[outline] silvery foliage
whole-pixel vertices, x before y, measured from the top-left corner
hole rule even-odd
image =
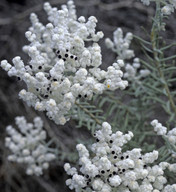
[[[102,32],[96,32],[95,28],[96,28],[97,19],[93,16],[89,17],[87,21],[83,16],[77,18],[74,4],[72,0],[69,0],[67,5],[63,5],[61,10],[51,7],[49,3],[44,3],[44,8],[48,16],[49,23],[45,26],[41,23],[39,21],[36,15],[33,12],[30,17],[32,25],[26,33],[26,38],[29,40],[30,44],[23,47],[23,51],[29,55],[30,61],[25,65],[21,58],[18,56],[12,60],[14,67],[5,60],[1,61],[1,67],[8,72],[8,76],[16,76],[27,84],[27,90],[24,89],[20,91],[19,95],[29,106],[33,106],[37,110],[42,111],[46,111],[47,116],[57,124],[65,124],[69,119],[68,113],[74,104],[81,98],[90,100],[94,94],[101,94],[106,90],[124,89],[129,85],[127,81],[122,80],[123,72],[119,69],[124,65],[123,60],[117,60],[113,65],[108,67],[107,71],[99,69],[102,63],[102,58],[101,49],[98,42],[103,36]]]
[[[34,118],[34,123],[27,123],[26,119],[22,116],[23,117],[17,117],[15,118],[15,122],[18,128],[17,129],[11,126],[12,125],[7,126],[6,130],[8,135],[5,139],[5,143],[6,147],[8,147],[12,153],[8,156],[8,160],[13,162],[22,163],[26,164],[26,174],[31,175],[35,175],[39,176],[43,173],[43,169],[48,169],[50,161],[55,160],[56,156],[53,150],[47,146],[46,139],[46,132],[43,128],[43,122],[40,117],[38,117]]]
[[[95,134],[96,139],[96,143],[92,144],[91,149],[93,153],[93,159],[89,152],[83,144],[78,144],[76,148],[77,148],[79,155],[79,162],[80,168],[78,171],[75,167],[71,167],[69,163],[64,164],[65,171],[72,177],[66,181],[66,185],[68,185],[71,190],[75,190],[77,192],[85,191],[102,192],[110,192],[114,191],[127,192],[176,192],[176,184],[172,185],[167,185],[167,180],[164,175],[164,171],[167,167],[171,171],[176,172],[176,164],[171,165],[166,162],[162,162],[158,165],[151,165],[154,161],[158,159],[158,152],[156,151],[150,152],[142,155],[140,148],[136,148],[127,151],[123,151],[124,145],[130,141],[133,137],[133,133],[129,131],[127,134],[123,134],[122,132],[118,131],[116,133],[112,133],[111,127],[106,121],[102,125],[102,129],[98,130]]]
[[[158,1],[161,3],[162,3],[161,13],[164,15],[169,15],[173,12],[174,12],[175,7],[176,9],[176,0],[155,0],[153,0],[157,2]],[[141,0],[141,1],[143,4],[148,6],[152,0]]]

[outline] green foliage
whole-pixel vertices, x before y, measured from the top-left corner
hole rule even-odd
[[[70,113],[69,116],[73,118],[72,119],[78,120],[77,126],[76,126],[77,128],[84,127],[82,126],[89,128],[87,129],[91,131],[91,133],[95,133],[94,132],[97,127],[97,125],[101,125],[102,122],[105,121],[105,117],[102,116],[103,110],[100,108],[99,108],[92,103],[89,103],[85,101],[81,101],[78,103],[77,101],[74,107]]]
[[[127,147],[131,148],[136,147],[142,148],[144,152],[147,152],[156,149],[160,151],[160,157],[159,161],[172,160],[170,156],[170,152],[174,148],[166,141],[165,141],[155,134],[151,125],[150,126],[150,121],[156,118],[166,125],[168,129],[176,124],[176,104],[175,106],[176,91],[174,90],[176,77],[175,76],[176,67],[175,62],[176,55],[168,55],[168,50],[176,44],[175,42],[171,44],[167,44],[160,33],[165,28],[164,17],[161,13],[160,2],[156,2],[156,14],[153,20],[153,24],[151,28],[151,32],[146,35],[151,38],[149,40],[143,39],[134,35],[134,37],[143,52],[143,58],[140,59],[141,64],[144,69],[150,70],[151,74],[139,81],[130,81],[127,89],[122,91],[112,92],[108,91],[102,95],[95,96],[91,102],[87,101],[76,103],[75,107],[72,112],[73,118],[78,121],[78,127],[86,127],[93,133],[103,121],[107,121],[112,125],[113,131],[119,130],[123,132],[132,131],[134,134],[134,138]]]

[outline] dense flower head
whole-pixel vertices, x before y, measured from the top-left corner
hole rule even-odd
[[[46,132],[43,128],[43,123],[40,117],[38,117],[34,118],[34,123],[27,123],[26,119],[22,116],[23,117],[16,117],[15,120],[16,124],[18,128],[17,129],[11,126],[12,125],[7,126],[6,130],[8,135],[5,140],[6,146],[11,150],[12,154],[8,156],[8,160],[13,162],[22,163],[26,164],[27,168],[26,169],[26,174],[31,175],[35,174],[35,175],[39,176],[43,173],[43,169],[47,169],[49,166],[49,162],[55,159],[57,157],[47,145],[46,141]]]
[[[139,58],[134,58],[133,62],[132,64],[128,63],[125,65],[125,69],[124,78],[126,78],[130,81],[134,81],[139,82],[141,78],[143,78],[149,75],[150,73],[151,72],[147,69],[140,69],[141,66]]]
[[[82,16],[77,19],[75,8],[73,1],[69,0],[67,5],[63,5],[61,10],[51,7],[49,3],[44,3],[44,8],[48,16],[49,23],[44,26],[33,12],[30,17],[32,25],[26,33],[26,38],[29,40],[30,44],[23,47],[23,51],[29,55],[30,61],[25,65],[21,58],[18,56],[12,60],[14,67],[5,60],[1,61],[1,67],[8,72],[8,76],[16,76],[27,84],[27,90],[24,89],[20,91],[19,95],[29,106],[33,106],[37,110],[47,112],[47,116],[57,124],[65,124],[69,117],[65,115],[70,111],[76,100],[82,99],[91,99],[94,94],[102,94],[104,90],[108,90],[125,89],[129,85],[127,81],[122,80],[123,72],[119,69],[124,65],[123,60],[117,60],[113,65],[108,67],[106,71],[99,68],[102,63],[102,59],[101,48],[97,42],[103,37],[103,33],[101,31],[96,33],[96,29],[97,20],[94,16],[90,16],[87,20]]]
[[[158,152],[156,151],[150,152],[142,155],[140,148],[135,148],[131,150],[123,151],[123,147],[126,143],[130,141],[133,136],[133,133],[129,131],[127,134],[123,134],[122,132],[118,131],[116,133],[112,133],[111,127],[106,121],[102,125],[102,129],[95,132],[96,142],[91,147],[93,154],[94,154],[92,158],[89,152],[86,147],[82,144],[78,144],[76,148],[77,148],[79,155],[79,161],[80,169],[78,170],[67,163],[64,166],[66,172],[71,178],[66,181],[66,185],[68,185],[71,190],[75,190],[77,192],[85,191],[102,192],[110,192],[114,191],[127,192],[166,192],[168,189],[172,192],[176,191],[175,185],[166,185],[167,181],[164,175],[164,170],[169,167],[171,171],[176,171],[176,167],[171,169],[170,164],[166,162],[162,162],[158,165],[149,165],[158,159]]]
[[[121,28],[118,28],[114,31],[113,36],[113,42],[110,38],[106,38],[105,42],[107,47],[111,49],[115,52],[117,53],[119,59],[123,59],[123,60],[132,58],[133,56],[134,58],[134,51],[130,49],[129,49],[131,42],[133,38],[133,34],[130,32],[128,32],[125,36],[124,38],[123,36],[123,32]]]
[[[172,157],[176,158],[176,127],[168,131],[167,129],[168,128],[164,126],[160,123],[158,123],[160,122],[156,119],[152,121],[151,124],[153,126],[154,130],[157,134],[158,135],[162,135],[164,138],[168,140],[168,141],[171,145],[173,149],[174,150],[169,151],[172,153]]]
[[[158,122],[159,121],[155,119],[155,120],[152,121],[151,124],[154,128],[154,131],[157,132],[158,135],[166,135],[167,131],[167,128],[162,125],[162,124]]]
[[[150,73],[151,72],[147,69],[141,69],[141,66],[139,58],[135,57],[134,51],[131,48],[130,50],[130,45],[133,38],[133,34],[130,32],[129,32],[124,36],[121,28],[118,28],[114,31],[113,36],[113,42],[110,38],[106,38],[105,42],[107,47],[117,54],[117,59],[122,59],[125,61],[124,68],[125,69],[124,76],[127,80],[133,82],[137,82],[139,83],[141,78],[143,78],[149,75]],[[131,59],[134,58],[132,64],[128,61],[127,60]]]

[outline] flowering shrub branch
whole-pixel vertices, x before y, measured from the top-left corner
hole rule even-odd
[[[80,144],[76,145],[79,155],[79,162],[81,175],[75,167],[71,167],[67,162],[64,166],[66,173],[72,177],[66,181],[66,183],[70,189],[75,189],[76,192],[87,191],[94,191],[109,192],[113,191],[130,192],[136,191],[139,192],[143,191],[150,192],[156,192],[163,191],[161,192],[173,191],[176,189],[176,185],[167,185],[167,180],[164,176],[164,171],[167,167],[171,171],[176,172],[176,168],[175,164],[172,165],[166,162],[162,162],[158,165],[149,166],[158,158],[158,152],[156,151],[150,152],[145,154],[141,154],[141,149],[137,148],[123,152],[122,149],[125,144],[130,141],[133,136],[132,131],[125,134],[119,131],[112,133],[111,127],[106,121],[102,125],[102,129],[96,131],[95,135],[96,139],[96,143],[92,144],[91,149],[94,154],[91,159],[89,152],[84,145]]]
[[[27,91],[24,89],[20,91],[19,95],[29,106],[33,106],[37,111],[46,111],[47,116],[57,124],[61,124],[64,125],[69,119],[66,115],[71,110],[72,106],[82,98],[90,100],[94,94],[102,94],[105,90],[109,90],[113,91],[117,89],[125,89],[129,82],[122,80],[123,72],[119,69],[124,66],[123,60],[118,60],[105,71],[100,69],[102,62],[101,48],[97,42],[103,37],[103,33],[95,31],[97,20],[94,16],[89,17],[87,23],[83,15],[77,19],[74,3],[70,0],[66,5],[62,6],[62,10],[57,10],[57,8],[52,8],[49,3],[44,3],[44,8],[48,16],[49,23],[45,26],[40,22],[34,12],[30,17],[32,25],[26,33],[26,37],[30,43],[29,45],[23,47],[23,51],[27,53],[31,59],[27,65],[24,64],[20,57],[15,57],[13,60],[14,67],[5,60],[1,61],[1,67],[8,72],[8,76],[16,76],[27,84]],[[90,46],[86,46],[89,41],[93,42]]]
[[[167,132],[167,128],[165,127],[155,119],[155,120],[152,121],[151,124],[154,128],[154,131],[158,134],[156,135],[160,135],[164,137],[170,144],[170,147],[169,145],[170,149],[169,151],[172,155],[172,157],[176,158],[176,128],[174,128]]]
[[[38,117],[34,118],[34,123],[27,123],[25,117],[15,117],[17,128],[8,125],[6,129],[8,135],[5,140],[5,145],[12,153],[7,157],[9,161],[26,164],[26,174],[39,176],[43,174],[43,170],[49,168],[49,162],[56,159],[58,154],[63,165],[66,158],[71,161],[63,166],[69,178],[66,180],[66,184],[72,191],[81,192],[176,192],[176,186],[174,178],[176,171],[176,128],[169,130],[169,126],[176,123],[176,108],[175,99],[176,93],[173,89],[175,78],[174,72],[176,68],[172,62],[176,55],[166,56],[166,51],[176,44],[165,45],[161,32],[165,30],[165,20],[176,8],[176,0],[141,0],[145,6],[155,2],[156,10],[148,40],[136,36],[129,32],[124,35],[122,29],[118,28],[114,31],[112,40],[106,37],[105,42],[108,49],[112,50],[116,57],[115,61],[106,70],[102,70],[102,55],[99,40],[103,38],[103,31],[96,32],[97,19],[92,15],[87,19],[83,16],[77,18],[75,6],[73,0],[69,0],[66,5],[62,5],[61,10],[54,8],[48,3],[44,3],[44,9],[47,14],[49,23],[44,26],[39,20],[36,14],[32,13],[30,17],[32,25],[25,34],[30,44],[24,46],[23,50],[30,58],[29,62],[25,64],[19,55],[12,60],[13,66],[6,60],[1,61],[1,67],[11,76],[15,76],[24,81],[27,88],[20,91],[19,97],[30,106],[39,111],[46,111],[46,115],[58,125],[64,125],[71,118],[76,121],[78,127],[85,127],[96,137],[96,142],[86,141],[91,148],[91,152],[79,141],[76,147],[79,154],[79,168],[71,167],[70,163],[77,163],[74,152],[69,154],[63,151],[59,154],[57,149],[50,148],[47,142],[47,134],[43,127],[43,121]],[[150,126],[150,120],[161,116],[158,112],[163,112],[167,127],[162,126],[158,120],[153,120],[151,124],[157,134],[163,136],[164,141],[159,141]],[[131,47],[133,39],[137,40],[143,53],[143,58],[136,57],[135,52]]]
[[[56,153],[55,149],[49,148],[49,147],[45,140],[46,140],[46,132],[43,128],[43,123],[40,117],[36,117],[34,120],[34,124],[30,123],[27,123],[25,117],[16,117],[15,121],[17,126],[19,130],[15,129],[11,125],[7,126],[6,130],[8,135],[5,139],[6,148],[7,147],[10,149],[13,154],[8,156],[8,160],[14,162],[27,164],[26,174],[31,175],[35,174],[35,175],[39,176],[39,175],[43,174],[43,169],[48,169],[49,165],[48,161],[49,162],[56,159]]]

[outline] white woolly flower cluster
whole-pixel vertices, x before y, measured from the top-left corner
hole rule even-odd
[[[174,9],[176,9],[176,0],[170,0],[166,1],[166,4],[162,7],[161,11],[163,14],[164,15],[169,15],[174,12]]]
[[[158,152],[156,151],[144,154],[141,154],[141,149],[137,148],[123,152],[122,149],[125,144],[130,141],[133,136],[132,131],[125,134],[119,131],[112,133],[111,127],[106,121],[102,125],[102,129],[97,131],[95,134],[96,140],[97,142],[92,145],[91,149],[94,154],[93,158],[91,158],[89,152],[83,144],[78,144],[76,147],[79,153],[79,161],[80,169],[79,171],[68,163],[64,164],[65,171],[72,177],[66,181],[66,185],[68,185],[71,190],[75,189],[76,192],[86,191],[99,192],[110,192],[114,191],[127,192],[168,192],[168,188],[172,192],[176,191],[175,185],[169,186],[164,185],[168,182],[164,176],[164,170],[169,167],[169,163],[163,162],[158,165],[151,166],[147,165],[154,162],[158,157]]]
[[[124,59],[122,60],[128,59],[132,59],[130,58],[134,57],[134,51],[130,49],[129,49],[131,42],[131,41],[133,38],[133,34],[129,32],[128,32],[124,38],[123,37],[123,32],[121,28],[118,28],[114,31],[113,36],[113,42],[110,38],[106,38],[105,42],[107,47],[107,48],[112,49],[113,52],[117,53],[118,57],[118,59]]]
[[[166,0],[162,1],[164,0],[158,0],[161,2],[162,6],[161,11],[163,14],[164,15],[169,15],[174,12],[174,10],[176,7],[176,0]],[[141,0],[141,1],[143,4],[148,6],[149,5],[150,5],[151,0]]]
[[[154,131],[158,134],[156,135],[161,135],[165,137],[173,147],[172,155],[175,159],[176,157],[176,128],[174,128],[167,132],[167,128],[165,127],[155,119],[155,120],[152,121],[151,124],[154,128]]]
[[[155,119],[155,120],[152,121],[151,124],[154,128],[154,131],[157,132],[158,135],[166,135],[167,131],[167,128],[162,125],[162,124],[158,122],[159,121]]]
[[[128,32],[124,38],[123,37],[123,32],[121,28],[118,28],[114,31],[113,36],[113,41],[108,38],[106,38],[105,42],[107,47],[117,54],[118,57],[116,58],[126,60],[133,58],[135,55],[133,50],[129,49],[131,42],[133,38],[133,34],[129,32]],[[144,77],[148,76],[150,73],[151,72],[147,69],[140,69],[141,65],[139,59],[134,57],[133,64],[127,63],[125,65],[125,72],[124,77],[128,79],[130,81],[140,82],[139,80]]]
[[[104,90],[124,89],[129,85],[127,81],[122,80],[123,72],[119,69],[124,65],[122,60],[119,60],[111,66],[107,67],[107,71],[99,69],[102,63],[102,59],[101,48],[97,42],[103,37],[103,33],[95,31],[97,20],[94,16],[89,17],[87,21],[83,16],[77,18],[74,4],[72,0],[69,0],[67,5],[63,5],[61,10],[51,7],[49,3],[44,3],[44,8],[48,16],[49,23],[45,26],[40,22],[34,12],[30,17],[32,25],[26,33],[26,38],[29,40],[30,44],[22,48],[29,55],[30,59],[29,63],[26,66],[20,57],[16,57],[12,60],[14,67],[5,60],[1,61],[1,67],[8,72],[8,76],[16,76],[27,84],[27,90],[22,89],[19,95],[29,106],[33,106],[37,110],[47,112],[47,116],[57,124],[65,124],[70,118],[65,116],[75,103],[76,99],[84,98],[91,99],[94,94],[102,94]]]
[[[133,63],[132,65],[128,63],[125,65],[125,69],[124,78],[126,78],[130,81],[134,81],[139,82],[140,79],[145,77],[149,75],[150,73],[151,72],[147,69],[140,69],[140,62],[139,58],[134,58]],[[139,68],[139,72],[138,70]]]
[[[8,160],[14,162],[27,164],[26,174],[30,175],[34,174],[38,176],[42,174],[44,169],[48,169],[49,165],[49,162],[55,159],[56,155],[52,152],[51,153],[52,149],[48,148],[47,144],[45,142],[46,136],[46,132],[43,128],[43,123],[40,117],[38,117],[34,118],[34,123],[27,123],[25,117],[21,116],[23,117],[16,117],[15,120],[17,127],[18,125],[18,130],[12,127],[11,125],[7,126],[6,130],[8,135],[5,139],[5,143],[8,148],[10,149],[13,154],[8,156]]]

